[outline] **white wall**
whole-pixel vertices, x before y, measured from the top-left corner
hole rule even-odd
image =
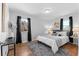
[[[37,15],[33,15],[32,18],[32,33],[34,37],[35,37],[39,35],[44,35],[47,29],[44,27],[47,25],[51,25],[52,22],[53,24],[53,19],[49,17],[47,19],[47,16]]]
[[[2,4],[0,2],[0,33],[2,30]]]

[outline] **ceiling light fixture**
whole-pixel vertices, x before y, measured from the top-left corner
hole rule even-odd
[[[46,8],[48,9],[44,9],[44,13],[50,13],[51,12],[51,8]]]

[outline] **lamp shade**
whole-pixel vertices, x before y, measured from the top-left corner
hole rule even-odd
[[[73,30],[75,32],[79,32],[79,27],[74,27]]]

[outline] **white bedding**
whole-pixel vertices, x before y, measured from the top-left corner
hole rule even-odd
[[[52,39],[54,39],[56,42],[58,47],[59,47],[67,43],[68,41],[69,43],[69,39],[68,36],[52,36],[51,40]]]
[[[58,48],[68,42],[69,42],[68,36],[50,36],[52,37],[44,36],[38,36],[37,39],[39,41],[46,44],[47,45],[51,47],[53,52],[54,52],[54,55],[58,50]]]

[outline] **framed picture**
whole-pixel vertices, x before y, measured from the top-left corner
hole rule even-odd
[[[28,29],[28,25],[25,21],[21,21],[21,31],[27,31]]]
[[[55,21],[54,24],[54,28],[56,29],[60,29],[60,22],[59,21]]]

